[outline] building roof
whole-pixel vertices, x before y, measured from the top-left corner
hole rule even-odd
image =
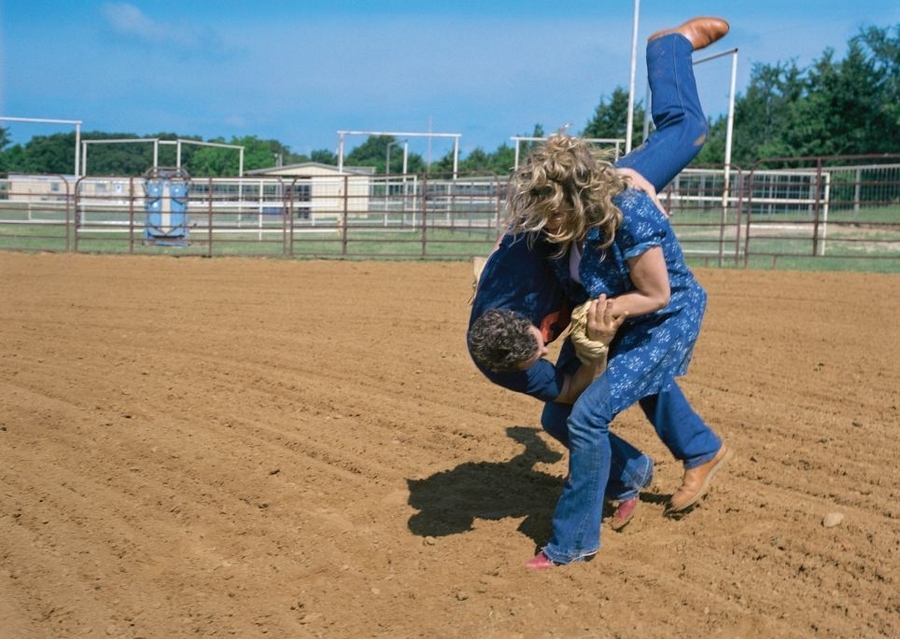
[[[294,176],[311,175],[315,176],[328,175],[341,175],[337,166],[318,162],[309,161],[300,163],[260,169],[245,171],[245,175],[249,175],[262,176],[266,175],[277,176]],[[375,171],[375,167],[351,167],[343,166],[343,173],[353,175],[374,175]]]

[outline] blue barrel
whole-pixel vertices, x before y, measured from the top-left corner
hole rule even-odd
[[[149,244],[184,246],[189,245],[189,235],[187,214],[188,202],[189,176],[183,168],[154,167],[144,175],[145,207],[146,216],[144,232],[144,243]]]

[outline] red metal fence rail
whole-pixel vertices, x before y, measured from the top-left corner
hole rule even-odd
[[[149,254],[273,256],[315,259],[467,259],[488,254],[504,224],[506,178],[491,174],[443,175],[380,175],[347,173],[282,177],[191,178],[184,199],[165,190],[159,197],[144,177],[84,177],[12,175],[0,180],[0,250]],[[693,263],[726,267],[847,268],[900,271],[900,155],[817,158],[771,158],[750,167],[710,167],[685,169],[660,196],[688,259]]]

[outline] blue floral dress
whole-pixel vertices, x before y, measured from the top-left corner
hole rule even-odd
[[[587,234],[578,273],[584,288],[569,276],[569,262],[567,257],[554,262],[558,277],[569,289],[570,295],[575,299],[595,298],[602,294],[613,297],[636,289],[630,279],[627,260],[637,256],[656,246],[662,248],[669,275],[671,293],[669,305],[653,313],[629,319],[623,324],[611,346],[607,371],[613,412],[621,412],[642,398],[662,391],[677,377],[686,373],[699,332],[706,304],[706,294],[685,263],[682,251],[670,224],[647,194],[635,189],[628,189],[613,200],[623,213],[623,220],[612,245],[602,252],[598,247],[602,240],[601,232],[595,227]]]

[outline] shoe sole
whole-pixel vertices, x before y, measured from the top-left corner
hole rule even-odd
[[[538,572],[566,565],[554,561],[549,558],[542,552],[523,564],[527,569],[534,572]],[[568,563],[585,562],[591,562],[595,557],[598,551],[594,551]]]
[[[632,520],[636,511],[637,507],[631,511],[631,512],[627,518],[622,520],[618,520],[613,519],[609,524],[611,529],[617,532],[621,532]]]
[[[706,477],[702,486],[690,500],[676,509],[671,507],[667,508],[666,513],[671,514],[683,513],[688,509],[697,504],[702,498],[706,496],[713,478],[718,471],[727,461],[731,459],[733,453],[731,448],[726,447],[725,453],[722,457],[710,470]]]

